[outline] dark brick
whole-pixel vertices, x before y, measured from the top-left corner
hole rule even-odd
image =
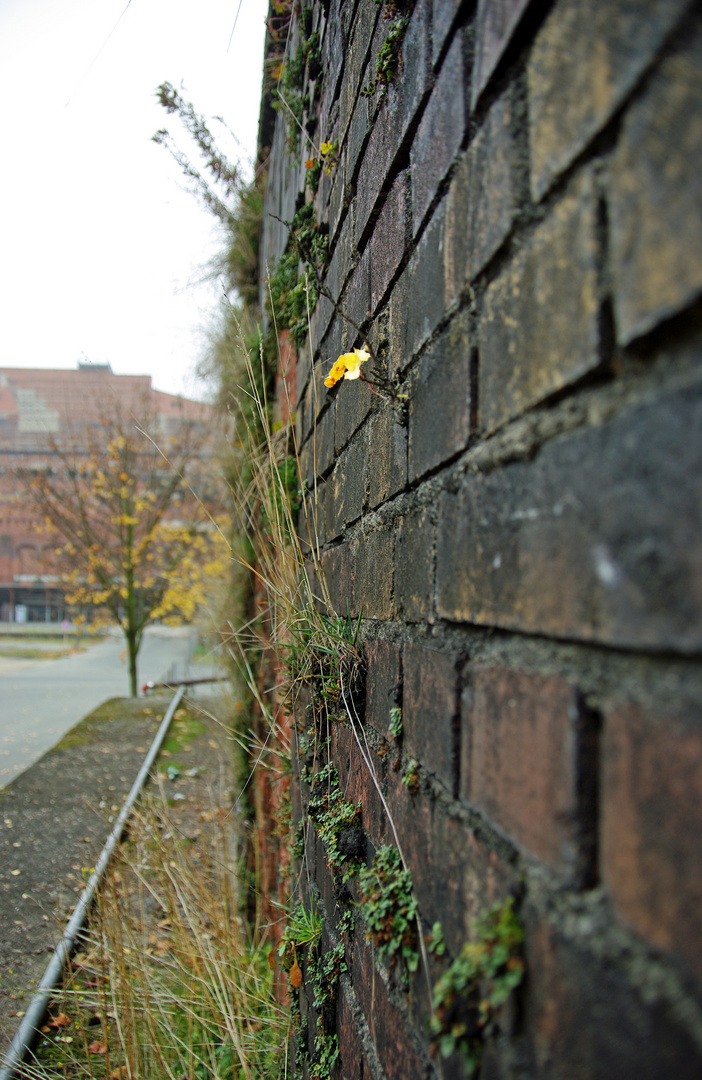
[[[487,433],[599,366],[595,199],[591,177],[585,174],[553,209],[551,215],[538,227],[529,241],[486,291],[479,323],[480,355],[480,425]]]
[[[401,662],[399,648],[382,640],[366,643],[365,648],[367,673],[366,721],[374,726],[378,732],[385,735],[388,729],[390,710],[398,699],[394,696],[400,691]]]
[[[471,397],[470,368],[470,347],[467,316],[462,313],[452,320],[448,328],[426,353],[413,373],[409,394],[408,476],[411,482],[466,448],[470,433]]]
[[[371,255],[368,247],[354,269],[345,291],[341,307],[341,311],[353,322],[348,322],[347,339],[350,345],[354,343],[358,334],[357,327],[362,327],[370,316],[370,279]]]
[[[353,610],[355,605],[354,594],[354,573],[349,544],[342,544],[322,554],[320,562],[332,606],[336,613],[345,617],[347,613],[347,605]]]
[[[342,380],[337,386],[336,393],[336,409],[335,442],[337,454],[342,450],[358,430],[360,426],[371,411],[374,399],[371,391],[368,386],[359,380],[351,381]]]
[[[628,111],[612,164],[610,184],[610,211],[615,312],[618,340],[625,345],[689,304],[702,290],[702,202],[699,177],[702,172],[702,131],[698,122],[702,109],[702,71],[699,60],[702,50],[702,34],[699,29],[680,51],[665,58],[641,97]]]
[[[667,713],[653,715],[632,702],[612,703],[606,708],[603,741],[602,822],[602,873],[619,915],[653,946],[671,952],[702,981],[702,758],[702,733],[697,716],[688,721],[675,714],[674,707]]]
[[[365,457],[365,439],[361,432],[340,455],[331,478],[333,492],[336,532],[340,532],[343,526],[351,523],[360,517],[365,501],[364,463]]]
[[[384,1074],[390,1080],[407,1080],[425,1077],[430,1069],[429,1061],[422,1056],[414,1045],[412,1037],[406,1028],[403,1016],[390,1001],[384,980],[374,970],[372,949],[358,932],[355,936],[353,964],[354,973],[353,982],[355,991],[368,1025],[371,1039]]]
[[[417,351],[430,336],[444,316],[444,233],[445,199],[436,210],[414,254],[393,290],[390,302],[391,357],[390,362],[391,373],[402,371],[409,365]]]
[[[412,178],[412,201],[413,235],[417,235],[430,204],[454,160],[463,140],[467,122],[464,83],[463,41],[460,33],[448,52],[412,144],[410,155]]]
[[[356,580],[354,614],[362,614],[364,618],[379,619],[391,619],[394,613],[393,571],[394,535],[390,528],[374,530],[354,540],[354,549]]]
[[[511,166],[511,154],[513,110],[510,99],[503,96],[490,110],[481,129],[471,143],[451,182],[446,211],[445,272],[446,304],[454,302],[500,247],[511,229],[515,214],[515,195]]]
[[[629,409],[607,424],[555,441],[542,448],[533,464],[517,463],[491,474],[468,477],[460,494],[443,496],[438,524],[437,581],[439,614],[451,619],[626,646],[697,651],[702,643],[702,621],[698,599],[702,574],[702,503],[698,478],[702,471],[702,387],[694,386]]]
[[[403,41],[398,72],[388,88],[387,95],[387,107],[397,128],[400,142],[404,142],[409,128],[430,88],[431,72],[431,25],[432,11],[435,6],[430,0],[415,0]]]
[[[578,793],[581,758],[574,687],[560,677],[545,677],[499,668],[476,667],[470,672],[471,692],[464,695],[463,723],[465,742],[471,747],[461,777],[461,793],[521,847],[559,873],[578,880],[584,863],[581,843],[583,836]],[[590,768],[598,768],[594,756]]]
[[[431,801],[421,796],[412,795],[402,783],[402,774],[391,767],[387,773],[385,792],[387,808],[386,842],[399,847],[412,880],[413,890],[422,918],[430,924],[443,916],[443,904],[437,907],[432,873],[428,872],[434,864],[436,856],[432,848],[432,827],[433,809]]]
[[[349,45],[344,57],[344,77],[340,86],[338,131],[341,143],[345,139],[357,94],[366,65],[371,42],[379,16],[379,7],[374,0],[360,0],[354,16]]]
[[[648,0],[644,18],[638,0],[621,0],[584,6],[579,0],[561,0],[552,9],[535,40],[528,66],[531,162],[531,187],[534,198],[540,199],[559,175],[568,167],[609,120],[653,60],[662,43],[689,4],[689,0]]]
[[[336,1020],[340,1051],[340,1074],[347,1080],[363,1080],[364,1076],[363,1047],[356,1028],[353,1012],[342,987],[339,994]]]
[[[361,807],[362,824],[376,846],[380,843],[385,834],[386,816],[378,790],[383,773],[382,760],[371,750],[364,745],[374,770],[372,774],[360,754],[351,724],[335,723],[332,728],[331,741],[332,752],[331,757],[337,767],[341,789],[344,793],[344,797],[354,804]]]
[[[411,623],[429,620],[433,613],[434,602],[433,568],[433,526],[431,511],[427,508],[415,513],[402,515],[397,534],[395,565],[395,591],[399,618]]]
[[[474,108],[514,34],[517,25],[530,0],[479,0],[477,18],[475,53],[472,76],[471,102]]]
[[[431,844],[431,859],[432,872],[429,876],[434,897],[432,907],[441,921],[448,949],[453,956],[457,955],[465,941],[472,936],[472,929],[475,919],[488,907],[505,899],[515,888],[516,876],[513,870],[496,852],[491,850],[464,822],[453,819],[437,808],[433,817]]]
[[[457,656],[453,653],[442,653],[415,643],[407,643],[403,650],[403,749],[429,770],[437,774],[449,790],[453,791],[454,761],[454,725],[458,710],[458,689]]]
[[[399,173],[388,195],[373,232],[370,247],[371,285],[371,311],[376,311],[405,253],[405,229],[409,206],[409,171]]]
[[[361,163],[356,184],[356,196],[354,200],[354,233],[356,246],[360,245],[361,240],[366,231],[370,217],[375,208],[378,198],[391,170],[399,148],[399,136],[392,114],[386,109],[381,109],[372,129]]]
[[[441,3],[434,3],[432,9],[432,62],[435,66],[443,49],[455,17],[461,5],[461,0],[445,0]]]
[[[371,419],[368,426],[366,473],[369,507],[373,509],[390,498],[405,487],[407,480],[407,432],[405,427],[395,421],[394,413],[390,405],[380,409]]]
[[[702,1069],[702,1057],[699,1046],[682,1026],[679,1013],[656,997],[647,1004],[627,982],[620,965],[600,960],[581,945],[570,941],[548,923],[535,923],[530,920],[527,929],[527,955],[528,987],[526,1009],[527,1030],[532,1032],[535,1063],[538,1076],[544,1080],[651,1080],[674,1077],[678,1080],[696,1080]]]

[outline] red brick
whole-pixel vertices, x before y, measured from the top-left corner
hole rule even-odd
[[[390,1080],[420,1080],[427,1074],[429,1063],[414,1044],[402,1014],[390,1001],[386,985],[374,966],[372,949],[361,933],[357,932],[355,938],[353,964],[353,986],[370,1030],[370,1037],[385,1075]]]
[[[584,763],[574,687],[562,678],[541,676],[499,668],[474,668],[470,674],[471,690],[464,694],[463,732],[465,748],[461,781],[462,794],[523,849],[563,875],[579,877],[582,872],[585,853],[582,848],[586,823],[581,820],[579,785],[582,766],[597,770],[596,756]],[[587,823],[594,830],[594,820]]]
[[[383,640],[367,642],[364,649],[367,668],[366,693],[366,721],[374,726],[380,734],[385,735],[389,726],[390,710],[399,698],[401,671],[401,654],[397,647]]]
[[[656,997],[646,1004],[635,987],[628,983],[622,965],[602,960],[588,951],[585,942],[572,942],[547,922],[533,922],[527,919],[527,973],[525,1021],[532,1042],[537,1075],[544,1080],[669,1080],[696,1080],[702,1072],[702,1055],[699,1045],[682,1026],[678,1012]]]
[[[458,711],[458,691],[457,656],[453,653],[442,653],[415,643],[408,643],[403,649],[403,746],[405,751],[442,779],[449,791],[453,790],[454,767],[458,765],[454,760],[454,726]]]
[[[472,107],[474,108],[482,92],[496,68],[512,37],[519,21],[528,4],[528,0],[479,0],[477,17],[475,55],[472,77]]]
[[[364,1074],[363,1047],[356,1026],[353,1013],[342,987],[338,997],[336,1023],[340,1052],[339,1074],[345,1080],[363,1080]]]
[[[675,954],[681,962],[702,978],[702,757],[702,735],[697,718],[690,722],[675,713],[653,715],[633,703],[612,704],[606,709],[603,744],[602,817],[602,873],[619,915],[652,945]]]
[[[386,817],[378,791],[383,775],[383,759],[379,758],[371,748],[366,746],[362,732],[358,732],[365,751],[372,767],[373,773],[363,759],[350,724],[335,724],[332,734],[333,759],[338,769],[340,784],[344,797],[356,805],[360,804],[362,825],[376,845],[382,841],[386,824]]]

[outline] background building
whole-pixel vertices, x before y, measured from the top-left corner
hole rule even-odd
[[[204,422],[210,411],[207,405],[153,390],[150,376],[116,376],[108,365],[79,363],[76,370],[0,368],[0,621],[62,621],[68,614],[60,581],[52,562],[57,539],[40,531],[41,524],[22,477],[34,469],[52,468],[61,447],[80,446],[80,437],[102,423],[101,417],[108,403],[117,404],[127,417],[131,408],[137,416],[151,415],[155,420],[154,439],[168,440],[184,421]]]

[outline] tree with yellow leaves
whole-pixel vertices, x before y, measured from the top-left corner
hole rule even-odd
[[[165,419],[155,410],[153,394],[130,405],[114,400],[101,407],[99,420],[53,442],[42,467],[34,467],[26,479],[28,489],[48,531],[58,536],[54,567],[66,586],[66,601],[80,607],[95,606],[99,620],[114,621],[121,627],[127,646],[131,695],[137,695],[137,658],[145,627],[155,621],[173,622],[190,621],[206,596],[207,584],[223,572],[229,549],[217,520],[217,485],[212,479],[211,430],[205,410]]]

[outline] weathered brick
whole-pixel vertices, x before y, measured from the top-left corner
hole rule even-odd
[[[534,463],[513,463],[500,471],[467,477],[460,493],[444,495],[438,521],[437,584],[439,613],[451,619],[626,646],[697,651],[702,643],[700,596],[702,576],[702,499],[697,479],[702,471],[702,387],[695,385],[632,408],[603,425],[544,445]]]
[[[458,713],[458,678],[456,654],[441,652],[410,642],[405,645],[403,652],[403,748],[429,770],[436,773],[443,781],[449,790],[453,790],[454,769],[458,766],[454,759],[454,730]]]
[[[432,4],[432,64],[436,64],[445,44],[454,19],[461,5],[461,0],[445,0],[445,2]]]
[[[367,228],[370,216],[374,210],[379,196],[391,170],[399,148],[399,134],[394,123],[394,119],[389,110],[382,108],[374,124],[360,165],[356,187],[356,196],[354,200],[354,227],[355,245],[359,246]]]
[[[335,723],[332,728],[331,741],[332,751],[331,758],[337,767],[341,789],[344,793],[344,797],[354,804],[361,807],[362,825],[376,846],[381,842],[385,834],[386,824],[386,816],[378,790],[383,771],[382,762],[373,751],[365,748],[374,770],[373,775],[359,752],[351,724]]]
[[[406,245],[406,222],[409,206],[409,172],[406,170],[398,175],[388,195],[373,232],[370,245],[370,265],[371,311],[376,312],[391,280],[404,256]]]
[[[467,284],[473,280],[499,248],[509,233],[514,219],[516,202],[511,166],[513,109],[508,96],[497,101],[486,116],[484,123],[463,157],[451,182],[447,201],[444,255],[445,275],[445,293],[447,305],[457,300]]]
[[[699,840],[702,835],[702,733],[697,716],[684,718],[673,711],[655,716],[632,702],[612,703],[606,708],[603,740],[602,823],[602,875],[619,914],[653,946],[673,953],[702,980],[702,851]]]
[[[475,52],[471,84],[471,102],[474,109],[482,92],[491,77],[513,36],[518,23],[530,0],[479,0],[477,16]]]
[[[474,667],[470,673],[470,692],[463,695],[463,721],[464,743],[467,749],[461,779],[461,793],[522,848],[574,882],[587,881],[593,852],[595,823],[593,802],[582,805],[583,772],[590,770],[590,789],[594,789],[598,764],[591,730],[584,729],[573,686],[560,677],[545,677],[499,668]]]
[[[364,1074],[363,1047],[356,1028],[353,1011],[348,1002],[342,986],[339,993],[336,1017],[337,1033],[340,1051],[340,1074],[347,1080],[363,1080]]]
[[[528,64],[528,83],[531,159],[531,190],[535,199],[540,199],[559,175],[568,167],[609,120],[653,60],[662,43],[689,4],[689,0],[648,0],[644,16],[637,0],[630,0],[584,5],[578,0],[561,0],[552,9],[535,41]]]
[[[337,386],[335,393],[336,397],[336,410],[335,442],[337,454],[343,449],[356,432],[372,409],[374,397],[369,387],[360,381],[349,382],[342,380]]]
[[[370,275],[371,257],[370,249],[368,247],[355,267],[347,284],[342,303],[341,309],[352,322],[348,323],[347,338],[350,344],[354,342],[358,333],[357,327],[363,327],[370,316]]]
[[[401,671],[401,654],[397,647],[381,639],[376,641],[365,643],[365,653],[367,668],[366,701],[366,721],[374,726],[377,731],[384,735],[388,728],[391,708],[399,700]]]
[[[702,129],[698,120],[702,110],[702,72],[699,60],[702,49],[702,33],[699,29],[681,50],[665,58],[640,99],[629,108],[612,164],[610,183],[610,211],[615,314],[618,340],[625,345],[686,306],[702,292],[702,207],[700,197],[700,175],[702,171]]]
[[[463,36],[459,33],[448,52],[412,144],[410,155],[412,182],[412,202],[413,236],[417,235],[441,182],[446,175],[461,145],[466,130],[467,116],[464,86]]]
[[[356,933],[354,944],[353,969],[353,981],[355,992],[367,1021],[372,1041],[385,1076],[390,1080],[405,1080],[427,1076],[430,1067],[428,1059],[422,1055],[405,1025],[403,1016],[390,1000],[386,986],[382,978],[375,972],[372,951],[361,933]]]
[[[455,317],[441,336],[427,351],[413,373],[409,395],[408,475],[411,482],[466,448],[470,433],[471,401],[470,362],[470,346],[467,316],[463,312]]]
[[[479,323],[480,356],[480,427],[489,432],[600,365],[598,323],[596,217],[592,178],[586,173],[558,203],[522,249],[486,291]]]
[[[338,615],[347,616],[347,605],[353,610],[355,605],[354,594],[355,577],[349,544],[342,544],[323,553],[320,560],[321,566],[333,609]]]
[[[391,373],[402,371],[408,366],[416,352],[430,336],[444,316],[444,225],[446,202],[445,199],[437,208],[414,254],[392,292],[390,303]]]
[[[395,565],[395,591],[399,618],[411,623],[429,620],[433,612],[434,589],[433,580],[433,526],[431,510],[427,508],[414,513],[401,516],[397,535]]]
[[[364,618],[381,619],[393,618],[394,611],[394,591],[393,576],[394,536],[391,528],[382,528],[357,538],[354,542],[356,584],[354,604],[354,614],[362,613]]]
[[[364,462],[365,458],[365,439],[360,432],[339,456],[337,463],[331,478],[334,502],[336,533],[340,532],[343,525],[347,525],[358,519],[362,512],[365,500]]]
[[[338,127],[340,142],[345,138],[364,69],[366,64],[371,42],[379,16],[379,6],[372,0],[360,0],[354,16],[348,48],[344,57],[344,77],[341,84],[339,100],[339,118]]]
[[[387,108],[391,113],[402,143],[405,139],[409,128],[430,88],[432,58],[431,53],[431,22],[434,5],[430,0],[415,0],[403,40],[398,71],[387,90]]]
[[[407,432],[405,427],[396,421],[392,408],[386,407],[380,409],[370,420],[368,428],[366,470],[366,479],[369,507],[373,509],[390,498],[405,487],[407,480]]]
[[[621,1080],[635,1077],[639,1080],[659,1080],[670,1077],[682,1080],[696,1080],[702,1068],[702,1057],[699,1046],[681,1024],[680,1013],[655,996],[647,1003],[627,981],[620,965],[598,959],[581,943],[572,942],[550,924],[529,918],[527,924],[527,971],[526,1026],[531,1035],[537,1075],[545,1080]]]

